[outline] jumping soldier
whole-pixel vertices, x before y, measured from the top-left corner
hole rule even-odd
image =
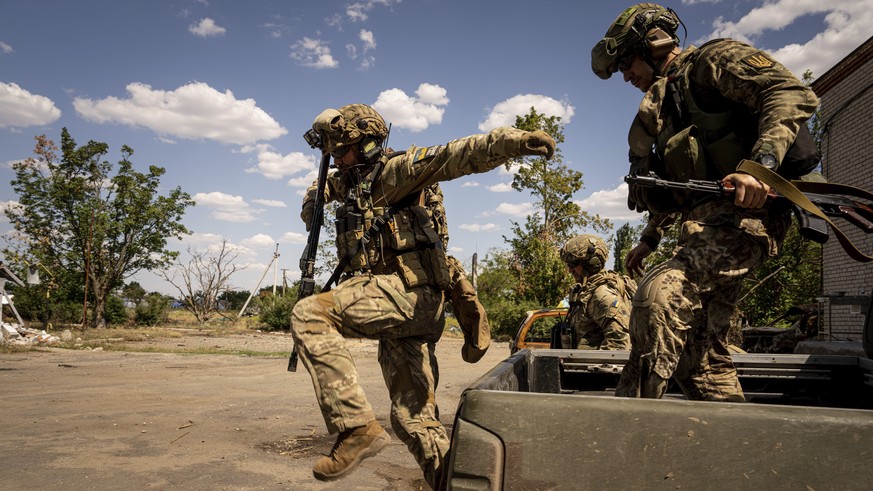
[[[640,281],[631,316],[632,350],[616,393],[622,396],[661,397],[673,373],[688,397],[697,400],[745,401],[727,346],[726,336],[745,274],[778,253],[790,222],[789,207],[764,206],[769,187],[750,174],[735,170],[742,160],[751,160],[790,179],[807,178],[819,159],[805,123],[819,105],[814,93],[770,55],[746,44],[727,39],[715,39],[700,46],[680,49],[677,31],[681,22],[674,11],[653,3],[640,3],[623,11],[592,50],[591,65],[595,74],[606,80],[616,71],[645,94],[629,132],[630,174],[655,174],[674,181],[701,179],[730,181],[736,187],[734,200],[724,200],[684,191],[658,191],[636,186],[629,187],[629,208],[649,213],[649,220],[638,245],[627,254],[627,270],[641,275],[643,261],[658,245],[664,228],[681,219],[681,234],[672,258],[649,271]]]
[[[339,434],[330,454],[317,461],[312,472],[318,480],[332,480],[348,475],[362,460],[379,452],[389,441],[358,382],[358,374],[343,337],[364,337],[380,340],[378,357],[391,400],[390,420],[394,430],[417,460],[429,485],[438,489],[449,446],[448,434],[436,416],[435,386],[428,345],[438,339],[444,326],[443,293],[451,281],[443,245],[424,206],[423,190],[432,184],[494,169],[511,159],[527,155],[553,157],[556,142],[543,131],[530,132],[506,127],[431,147],[411,147],[403,154],[386,156],[381,148],[388,131],[383,118],[368,105],[352,104],[337,109],[326,109],[316,117],[311,131],[319,136],[324,153],[330,153],[338,170],[329,181],[329,199],[341,202],[336,214],[337,246],[344,261],[344,278],[335,289],[304,298],[295,305],[291,318],[291,329],[299,357],[311,375],[319,406],[330,434]]]

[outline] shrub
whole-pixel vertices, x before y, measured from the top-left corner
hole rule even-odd
[[[111,294],[106,301],[105,311],[107,324],[112,325],[120,325],[128,323],[129,319],[128,313],[123,300],[119,297]]]
[[[516,334],[516,330],[525,317],[528,310],[535,310],[542,307],[531,301],[514,301],[506,299],[502,299],[486,306],[489,321],[491,328],[492,336],[500,339],[510,338]]]
[[[260,312],[259,316],[261,323],[265,325],[267,330],[288,330],[290,327],[290,316],[296,300],[291,296],[286,297],[274,296],[271,295],[264,298],[260,299]]]
[[[134,316],[134,323],[138,326],[144,326],[153,327],[168,320],[168,310],[169,302],[167,297],[156,293],[152,293],[147,295],[144,301],[140,302],[135,309]]]

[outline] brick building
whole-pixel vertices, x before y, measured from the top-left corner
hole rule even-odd
[[[820,99],[820,125],[822,132],[823,173],[829,181],[850,185],[873,192],[873,36],[812,83],[812,88]],[[860,340],[870,295],[873,290],[873,262],[865,263],[855,262],[845,253],[832,233],[823,250],[823,282],[822,286],[823,324],[822,338],[832,340]],[[838,220],[834,221],[864,254],[873,254],[873,234],[865,234],[853,225]]]

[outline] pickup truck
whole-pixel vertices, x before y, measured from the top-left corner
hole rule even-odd
[[[519,349],[467,388],[461,397],[454,421],[447,481],[450,490],[607,489],[872,489],[873,473],[873,359],[841,355],[733,354],[748,403],[717,403],[686,400],[674,387],[660,400],[614,397],[614,390],[629,352],[558,349]],[[873,316],[869,314],[862,341],[869,357],[873,349]]]

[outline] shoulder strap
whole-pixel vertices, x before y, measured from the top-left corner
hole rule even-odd
[[[873,255],[867,255],[861,252],[841,230],[826,216],[824,212],[804,195],[802,191],[823,193],[844,194],[870,200],[873,200],[873,194],[858,188],[841,184],[829,183],[821,183],[797,181],[788,181],[773,171],[751,160],[742,160],[736,170],[749,174],[768,185],[775,191],[806,211],[826,221],[844,249],[854,260],[861,262],[868,262],[873,261]]]

